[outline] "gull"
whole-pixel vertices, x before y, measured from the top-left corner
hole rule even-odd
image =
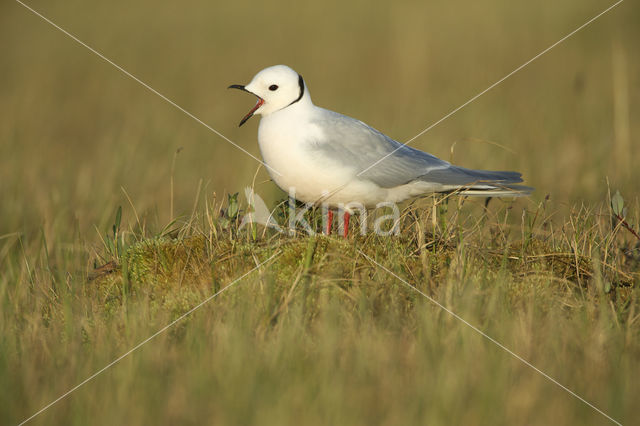
[[[512,197],[528,195],[534,188],[516,184],[523,181],[519,172],[474,170],[453,165],[430,154],[410,147],[391,138],[361,121],[314,105],[307,86],[302,76],[286,65],[276,65],[264,69],[257,73],[248,85],[235,84],[228,87],[247,92],[257,97],[256,105],[240,120],[239,127],[256,114],[262,115],[258,129],[258,141],[261,154],[272,179],[280,188],[300,201],[313,204],[326,203],[329,207],[326,234],[331,232],[333,209],[344,210],[344,236],[347,237],[350,214],[354,211],[349,206],[360,205],[370,209],[384,202],[396,203],[412,198],[435,193],[456,193],[467,195],[491,197],[506,196]]]

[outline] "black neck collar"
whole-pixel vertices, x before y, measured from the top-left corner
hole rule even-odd
[[[298,78],[299,88],[299,95],[297,99],[296,99],[287,106],[289,106],[301,100],[304,94],[304,82],[303,77],[299,74],[298,73],[299,79]]]

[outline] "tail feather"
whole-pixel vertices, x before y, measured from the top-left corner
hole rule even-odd
[[[534,188],[532,187],[521,185],[498,185],[492,186],[484,184],[486,185],[473,186],[466,188],[462,187],[457,190],[461,195],[468,196],[495,197],[518,197],[530,195]]]
[[[480,179],[494,182],[515,183],[522,182],[523,180],[521,176],[521,173],[512,171],[495,171],[477,170],[463,169],[463,171],[476,178],[480,178]]]
[[[439,169],[433,170],[421,177],[421,179],[442,184],[447,187],[458,187],[443,192],[459,192],[467,196],[499,197],[503,196],[516,197],[529,195],[535,188],[517,184],[523,181],[521,173],[510,171],[499,171],[473,170],[455,166],[452,166],[445,169]]]

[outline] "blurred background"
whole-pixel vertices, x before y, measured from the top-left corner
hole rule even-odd
[[[236,124],[254,103],[253,97],[226,89],[230,83],[245,84],[262,68],[280,63],[289,65],[304,76],[315,104],[361,119],[399,141],[404,142],[614,3],[600,0],[522,2],[502,1],[291,2],[129,1],[96,2],[75,0],[60,2],[33,0],[26,3],[258,157],[256,117],[240,129]],[[170,220],[172,165],[174,161],[174,215],[190,213],[200,184],[207,196],[238,192],[252,183],[259,164],[17,3],[8,0],[0,5],[0,233],[39,232],[96,237],[94,227],[105,229],[119,204],[130,210],[125,191],[139,214],[162,227]],[[626,1],[412,143],[416,147],[466,167],[522,171],[528,185],[535,186],[534,202],[549,194],[557,211],[574,204],[604,201],[608,183],[629,199],[636,199],[640,172],[635,162],[640,154],[637,143],[640,90],[639,32],[640,6]],[[256,190],[270,204],[284,196],[261,169],[256,180]]]

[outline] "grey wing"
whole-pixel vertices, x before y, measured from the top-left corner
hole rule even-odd
[[[324,131],[326,138],[321,142],[314,144],[313,149],[335,162],[341,163],[346,167],[352,167],[360,177],[367,179],[384,188],[390,188],[405,184],[436,172],[441,176],[446,170],[451,168],[450,164],[430,154],[403,145],[360,121],[331,111],[325,110],[322,121],[317,123]]]
[[[473,170],[455,166],[432,155],[399,143],[364,123],[358,120],[327,110],[323,110],[322,118],[316,123],[323,129],[326,137],[322,142],[315,143],[312,148],[329,159],[333,163],[341,164],[348,168],[354,168],[358,176],[367,179],[384,188],[390,188],[416,181],[422,181],[439,184],[446,187],[457,186],[469,186],[475,189],[487,189],[493,187],[486,183],[492,183],[503,187],[507,184],[522,182],[521,174],[517,172]]]

